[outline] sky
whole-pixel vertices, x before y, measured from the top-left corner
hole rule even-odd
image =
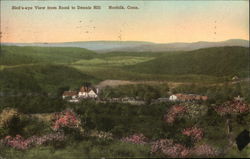
[[[84,0],[80,1],[28,1],[20,1],[2,0],[1,2],[1,42],[31,43],[32,42],[60,42],[83,41],[97,41],[101,40],[118,41],[147,41],[159,43],[184,42],[211,41],[222,41],[230,39],[242,39],[249,40],[249,0],[230,1],[226,0],[194,1],[176,1],[172,0],[168,1],[142,1],[88,1]],[[33,6],[71,6],[96,6],[102,6],[102,10],[46,10],[36,10]],[[123,6],[127,9],[127,6],[136,6],[140,9],[135,9],[113,10],[107,8],[110,6]],[[13,10],[11,6],[33,7],[33,10]]]

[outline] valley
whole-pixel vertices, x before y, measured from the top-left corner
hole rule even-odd
[[[127,52],[117,51],[105,53],[100,53],[83,48],[63,47],[15,46],[2,45],[0,55],[0,155],[9,158],[20,158],[23,154],[27,159],[38,155],[42,158],[54,157],[63,154],[64,158],[76,157],[80,155],[88,157],[103,157],[101,155],[123,157],[131,156],[136,157],[167,157],[162,150],[157,151],[153,148],[163,141],[169,142],[172,147],[180,145],[182,151],[188,152],[184,157],[209,157],[222,156],[249,157],[249,145],[239,154],[236,144],[230,145],[240,132],[248,128],[250,119],[249,112],[250,93],[249,80],[249,48],[240,46],[232,46],[214,47],[185,51],[145,52]],[[77,102],[69,102],[61,96],[66,92],[82,92],[82,99]],[[84,92],[90,88],[101,90],[92,98],[84,98]],[[201,147],[206,147],[211,151],[199,152],[195,151]],[[189,132],[195,132],[199,137],[188,136]],[[234,127],[228,133],[228,126]],[[11,123],[12,127],[5,123]],[[10,144],[15,141],[15,145]]]

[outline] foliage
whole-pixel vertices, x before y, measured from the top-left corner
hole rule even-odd
[[[17,110],[12,108],[6,108],[2,110],[0,116],[0,127],[7,127],[11,124],[9,122],[14,118],[19,116],[19,114]]]
[[[200,128],[198,128],[194,126],[194,127],[184,129],[182,132],[183,135],[190,136],[193,140],[198,141],[202,139],[204,135],[204,131]]]
[[[3,150],[2,148],[3,153],[1,155],[1,151],[0,149],[0,154],[2,157],[14,159],[21,159],[19,158],[32,159],[34,158],[39,159],[56,159],[81,158],[103,158],[101,157],[110,158],[130,157],[137,158],[146,158],[150,157],[150,146],[148,145],[141,145],[128,143],[124,143],[120,141],[103,142],[102,140],[98,140],[94,138],[86,138],[86,139],[80,142],[75,142],[74,144],[68,145],[63,149],[54,149],[53,147],[49,146],[38,146],[30,149],[21,153],[18,151],[14,149],[7,149]]]
[[[235,75],[243,77],[247,77],[248,73],[247,72],[247,67],[249,62],[248,58],[249,48],[239,47],[220,47],[216,48],[208,48],[191,51],[187,52],[166,54],[162,56],[150,61],[137,64],[129,67],[132,71],[138,72],[158,74],[170,74],[174,75],[187,74],[196,74],[218,76],[233,76]]]
[[[16,137],[6,136],[4,139],[0,140],[0,143],[7,146],[21,150],[25,150],[33,146],[42,145],[46,143],[58,141],[63,141],[65,138],[64,134],[60,133],[55,133],[51,134],[48,134],[40,137],[36,136],[32,136],[26,139],[19,135],[14,136]]]
[[[181,92],[182,93],[186,93],[191,94],[189,93],[195,94],[199,94],[208,96],[208,101],[211,105],[213,103],[220,104],[237,96],[241,96],[242,97],[247,101],[249,101],[250,99],[249,93],[247,92],[250,92],[249,81],[247,82],[242,82],[234,83],[233,85],[232,81],[227,83],[221,84],[199,84],[201,83],[195,84],[194,83],[188,84],[183,84],[176,87],[171,90],[173,93],[177,93]]]
[[[188,157],[190,150],[184,146],[183,145],[174,143],[172,140],[168,139],[161,139],[154,142],[151,148],[151,153],[158,153],[162,154],[166,157],[177,158],[184,157]]]
[[[33,66],[24,66],[9,68],[0,71],[0,89],[4,96],[17,96],[21,94],[29,94],[34,95],[48,93],[55,95],[58,90],[65,87],[76,88],[80,86],[84,81],[90,81],[94,83],[98,81],[97,79],[91,76],[85,74],[73,68],[64,65],[46,64],[37,64]]]
[[[51,132],[50,127],[49,129],[49,124],[36,118],[32,117],[31,117],[28,115],[23,114],[19,112],[15,109],[9,108],[5,108],[0,115],[1,122],[0,127],[0,137],[3,137],[7,135],[13,135],[20,134],[25,137],[28,137],[34,135],[40,135]]]
[[[170,124],[174,123],[177,117],[183,115],[183,113],[187,112],[186,111],[186,107],[184,106],[179,105],[175,105],[173,106],[168,110],[167,114],[164,115],[164,120],[165,122]]]
[[[237,100],[231,100],[233,101],[228,101],[217,107],[215,109],[216,112],[221,115],[234,114],[238,114],[245,113],[249,112],[250,108],[249,110],[249,105],[243,101]]]
[[[185,104],[186,111],[184,117],[194,121],[198,121],[197,122],[200,120],[207,114],[208,110],[208,106],[204,104],[190,103],[185,103],[184,106]]]
[[[152,85],[146,84],[134,84],[136,85],[131,85],[117,86],[116,88],[108,87],[105,88],[101,90],[100,97],[107,98],[113,98],[132,97],[137,98],[141,100],[150,101],[153,99],[156,99],[160,97],[164,97],[168,95],[169,88],[167,84],[156,84]]]
[[[8,96],[0,98],[0,110],[1,110],[8,107],[16,109],[18,109],[19,112],[26,113],[49,113],[59,111],[61,111],[65,109],[67,103],[60,98],[50,96],[42,94],[37,95],[33,95],[25,94],[27,95]]]
[[[207,144],[201,144],[203,145],[199,145],[195,147],[192,151],[192,152],[195,156],[202,157],[215,157],[219,155],[220,154],[219,150]]]
[[[96,137],[102,139],[113,140],[113,134],[108,132],[100,131],[91,131],[89,135],[89,136],[94,137]]]
[[[125,137],[120,140],[123,142],[128,142],[136,144],[146,144],[147,138],[142,134],[134,134],[128,137]]]
[[[57,113],[55,113],[52,120],[53,122],[52,127],[54,131],[57,131],[64,128],[64,127],[73,128],[79,128],[79,126],[81,122],[76,116],[74,112],[70,110],[65,110],[65,111]]]
[[[190,148],[188,148],[183,145],[176,143],[173,142],[173,140],[167,139],[161,139],[154,142],[151,147],[151,153],[155,154],[159,154],[163,156],[161,157],[181,158],[194,157],[217,157],[221,152],[216,148],[210,145],[206,144],[197,145],[197,146]]]
[[[20,114],[16,109],[6,108],[7,109],[3,109],[0,115],[0,131],[1,129],[0,133],[0,137],[1,137],[8,134],[15,134],[18,130],[19,132],[20,126],[21,128],[20,119]]]

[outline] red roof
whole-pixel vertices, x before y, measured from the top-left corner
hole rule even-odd
[[[179,100],[203,100],[205,101],[209,98],[206,96],[196,95],[192,94],[175,94],[175,97],[176,95]]]
[[[82,86],[79,91],[80,92],[87,92],[87,93],[91,91],[92,89],[96,94],[96,90],[95,89],[90,87],[86,87]]]
[[[74,96],[78,94],[77,91],[64,91],[63,96]]]

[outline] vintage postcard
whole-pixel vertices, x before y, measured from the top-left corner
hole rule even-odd
[[[88,0],[1,0],[0,40],[1,44],[0,53],[0,159],[59,159],[112,158],[232,158],[250,158],[250,77],[249,30],[249,0]]]

